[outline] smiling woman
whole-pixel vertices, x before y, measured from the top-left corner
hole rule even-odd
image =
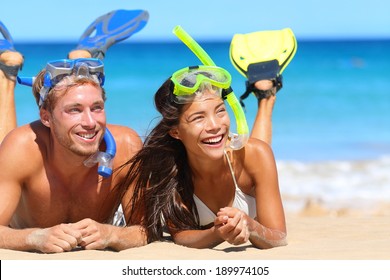
[[[235,97],[230,87],[231,80],[230,75],[226,70],[212,65],[211,59],[205,54],[197,55],[210,63],[206,66],[197,66],[184,68],[176,72],[161,85],[154,97],[155,105],[161,116],[161,120],[146,137],[143,147],[129,162],[130,168],[125,180],[117,188],[124,190],[129,186],[135,186],[131,212],[138,208],[144,208],[143,225],[147,230],[148,242],[164,239],[163,231],[167,228],[176,243],[190,247],[203,248],[213,247],[225,241],[237,246],[249,241],[258,248],[268,248],[286,245],[286,229],[284,213],[280,195],[275,161],[269,145],[260,140],[252,138],[247,141],[238,141],[239,145],[231,145],[232,140],[230,130],[230,120],[224,101],[229,97]],[[203,51],[200,46],[190,50],[197,54]],[[234,103],[227,99],[229,104]]]
[[[193,92],[194,98],[188,99],[186,104],[177,103],[174,94],[175,85],[170,77],[155,94],[155,102],[157,109],[162,114],[162,119],[146,138],[143,148],[130,162],[131,166],[124,185],[135,185],[136,194],[132,205],[135,209],[141,205],[145,206],[144,226],[148,229],[148,241],[163,239],[163,229],[167,227],[175,242],[182,245],[199,248],[213,247],[224,241],[237,245],[250,241],[258,248],[268,248],[286,244],[286,229],[283,208],[279,191],[275,161],[270,147],[260,140],[251,138],[242,149],[233,150],[229,148],[229,138],[230,120],[226,110],[221,89],[215,89],[205,78]],[[206,78],[214,74],[209,70],[203,74]],[[190,68],[187,75],[192,75]]]
[[[186,148],[188,157],[193,157],[198,159],[202,158],[202,153],[216,153],[216,157],[218,158],[225,148],[225,144],[228,140],[230,121],[225,105],[220,96],[216,96],[216,92],[211,89],[202,90],[201,98],[197,97],[189,104],[184,106],[183,112],[180,117],[178,125],[170,130],[169,132],[172,137],[181,141]],[[198,143],[193,140],[198,138]],[[197,151],[199,147],[201,147],[201,151]]]

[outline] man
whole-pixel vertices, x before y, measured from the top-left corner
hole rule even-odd
[[[127,171],[118,168],[132,157],[142,146],[141,140],[134,130],[127,127],[106,124],[106,116],[104,108],[105,94],[103,87],[104,76],[103,67],[100,60],[69,60],[74,64],[67,73],[56,76],[57,69],[48,67],[36,77],[33,89],[39,107],[40,119],[29,124],[16,128],[15,106],[14,101],[15,76],[23,62],[23,56],[15,50],[12,45],[5,48],[6,43],[13,43],[4,36],[7,40],[0,41],[0,202],[0,248],[49,253],[69,251],[77,247],[88,249],[101,249],[108,248],[119,250],[146,244],[146,238],[140,226],[130,224],[126,227],[118,227],[110,224],[119,205],[123,205],[125,218],[128,222],[130,214],[128,203],[131,197],[131,190],[125,193],[121,202],[117,197],[125,191],[114,188]],[[112,164],[113,176],[103,177],[98,174],[98,164],[85,165],[85,161],[105,150],[107,145],[103,138],[108,128],[116,142],[116,153]]]

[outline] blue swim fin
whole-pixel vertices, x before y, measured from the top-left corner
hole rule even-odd
[[[4,24],[0,21],[0,32],[2,35],[4,39],[3,40],[0,36],[0,54],[7,50],[14,50],[13,40],[8,30]]]
[[[3,36],[0,36],[0,54],[1,54],[6,51],[15,51],[13,40],[8,30],[4,24],[0,21],[0,34]],[[22,65],[6,65],[0,61],[0,70],[2,70],[8,79],[15,80],[19,70],[20,69],[22,68]]]
[[[94,58],[103,59],[108,48],[114,44],[124,40],[142,29],[146,24],[149,18],[148,12],[144,10],[116,10],[101,16],[94,21],[84,32],[79,40],[76,50],[88,50]]]

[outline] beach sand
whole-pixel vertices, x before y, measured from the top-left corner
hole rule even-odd
[[[288,246],[264,250],[255,249],[250,243],[239,246],[232,246],[225,242],[212,249],[193,249],[173,244],[169,241],[163,242],[156,242],[142,247],[125,250],[120,252],[107,251],[94,251],[78,250],[70,252],[55,254],[46,254],[16,251],[0,249],[0,260],[7,260],[258,260],[390,260],[390,206],[381,206],[379,210],[371,214],[348,211],[344,209],[337,211],[332,211],[324,209],[320,206],[309,202],[304,209],[297,213],[287,213],[286,218],[288,230]]]

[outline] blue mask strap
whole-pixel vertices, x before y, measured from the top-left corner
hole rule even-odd
[[[23,77],[17,76],[17,79],[18,83],[24,85],[32,87],[35,79],[35,77]]]

